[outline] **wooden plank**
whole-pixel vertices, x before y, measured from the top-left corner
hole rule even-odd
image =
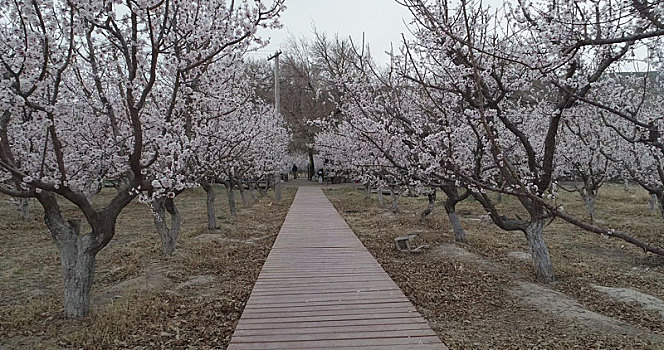
[[[352,315],[354,316],[358,315],[359,316],[366,315],[368,309],[353,309],[325,310],[310,309],[298,311],[287,311],[288,318],[310,316],[348,316]],[[417,311],[411,306],[399,307],[395,307],[382,308],[374,308],[370,309],[373,315],[400,313],[413,313]],[[244,319],[257,319],[262,320],[286,313],[286,311],[283,312],[268,312],[261,310],[253,310],[251,311],[245,311],[243,315]]]
[[[412,349],[421,349],[420,345],[435,344],[439,345],[438,349],[446,349],[437,336],[411,337],[401,336],[403,337],[387,338],[351,339],[333,340],[321,340],[299,341],[270,342],[269,339],[261,342],[243,343],[231,343],[228,349],[237,350],[249,349],[253,350],[272,349],[314,349],[329,348],[352,347],[381,346],[382,349],[389,349],[394,345],[410,345]]]
[[[400,297],[407,301],[407,300],[399,290],[393,290],[395,291],[383,292],[349,293],[344,294],[318,295],[309,295],[305,297],[297,295],[255,296],[250,296],[248,303],[256,302],[257,303],[275,303],[306,302],[336,301],[339,303],[350,301],[362,301],[388,299],[398,298]]]
[[[366,300],[348,300],[341,303],[337,300],[313,302],[300,300],[289,303],[282,303],[278,304],[270,303],[263,303],[253,302],[245,307],[245,310],[249,310],[255,308],[288,308],[311,307],[337,306],[356,307],[363,305],[390,303],[410,303],[405,297],[395,297],[393,298],[372,299]]]
[[[355,235],[318,187],[301,187],[262,269],[229,345],[230,350],[253,349],[329,349],[333,348],[388,349],[447,349],[426,322]]]
[[[413,324],[364,325],[360,326],[356,325],[350,326],[328,327],[291,328],[287,329],[259,329],[255,330],[247,329],[239,329],[234,332],[234,337],[243,336],[264,335],[262,336],[288,334],[310,334],[333,333],[346,333],[355,331],[358,332],[381,331],[386,332],[397,331],[431,329],[426,323],[411,323]]]
[[[278,306],[246,307],[244,313],[257,311],[281,313],[286,312],[296,312],[304,310],[311,311],[351,310],[356,310],[392,308],[411,307],[413,306],[407,301],[395,301],[397,302],[374,303],[339,304],[337,303],[325,305],[304,305],[284,306],[278,305]]]
[[[419,319],[414,317],[414,318],[381,319],[348,320],[327,321],[315,322],[285,323],[272,323],[268,324],[250,323],[246,323],[241,319],[236,329],[249,330],[256,330],[260,329],[267,330],[277,330],[284,329],[289,330],[303,328],[330,328],[352,326],[385,325],[410,325],[415,324],[428,325],[423,319]]]
[[[416,337],[435,336],[435,333],[430,329],[416,329],[404,330],[382,331],[378,330],[368,331],[359,331],[354,328],[346,332],[324,333],[317,333],[295,334],[291,333],[273,334],[270,337],[270,342],[312,341],[329,340],[371,339],[390,338]],[[236,342],[241,343],[259,343],[264,341],[265,335],[245,335],[237,337]]]

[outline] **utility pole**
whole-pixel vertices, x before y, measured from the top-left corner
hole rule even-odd
[[[280,95],[279,72],[279,56],[283,53],[280,51],[276,51],[275,54],[269,57],[268,61],[274,59],[274,70],[275,108],[276,113],[280,113]],[[278,173],[274,175],[275,177],[274,182],[275,198],[278,203],[281,203],[281,188],[280,184],[281,180],[281,175],[282,174]]]
[[[274,83],[275,95],[275,109],[277,113],[280,113],[280,95],[279,72],[279,56],[283,53],[280,51],[276,51],[275,54],[269,57],[268,60],[269,61],[273,59],[275,60],[274,67],[274,73],[275,79]]]

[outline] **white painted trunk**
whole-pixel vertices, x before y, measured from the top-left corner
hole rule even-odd
[[[398,214],[399,212],[398,200],[399,196],[395,195],[395,192],[393,188],[391,191],[392,207],[392,209],[395,214]]]
[[[657,206],[659,210],[659,212],[661,217],[664,218],[664,202],[663,204],[661,198],[658,198],[657,202]]]
[[[256,192],[256,188],[255,183],[251,182],[250,181],[249,187],[250,185],[250,192],[252,199],[253,203],[254,203],[258,202],[258,198]]]
[[[226,191],[227,189],[227,195],[229,206],[230,213],[233,217],[236,216],[237,212],[236,202],[234,194],[234,187],[232,182],[230,181],[225,181]]]
[[[528,223],[525,234],[529,244],[529,248],[532,256],[533,263],[538,279],[543,282],[551,282],[554,280],[553,267],[549,252],[543,237],[544,220],[539,220]]]
[[[383,206],[384,204],[383,188],[382,187],[378,187],[377,190],[377,199],[380,206]]]
[[[275,177],[275,182],[274,186],[275,190],[275,198],[277,202],[277,203],[281,203],[282,199],[282,189],[281,181],[280,177],[276,176]]]
[[[595,213],[595,206],[596,194],[591,192],[592,191],[581,190],[583,191],[579,191],[580,195],[582,198],[586,207],[586,209],[589,215],[591,224],[594,223]]]
[[[436,198],[436,194],[435,190],[431,193],[427,194],[428,200],[428,204],[426,208],[424,209],[420,215],[421,220],[423,220],[430,214],[431,214],[434,208]]]
[[[211,184],[206,190],[207,196],[207,211],[208,229],[213,230],[217,229],[216,218],[216,213],[215,206],[216,196],[214,188]]]
[[[659,202],[656,194],[651,194],[650,196],[649,205],[649,209],[654,212],[658,210],[659,205],[658,201]]]
[[[180,232],[181,224],[181,218],[179,213],[174,204],[172,199],[159,198],[152,201],[151,205],[154,216],[154,222],[161,239],[162,245],[162,252],[166,255],[170,255],[174,254],[176,242]],[[166,213],[167,211],[171,218],[171,225],[169,227],[166,221]]]
[[[238,186],[241,198],[242,203],[244,208],[248,208],[249,207],[249,203],[248,198],[246,192],[244,188],[244,184],[240,183],[239,182],[239,186]]]
[[[61,233],[57,242],[60,252],[63,275],[64,287],[64,306],[66,318],[79,318],[87,316],[90,310],[90,303],[89,294],[93,281],[95,269],[96,258],[96,254],[91,251],[92,239],[91,235],[80,236],[80,222],[76,221],[66,231]]]
[[[455,210],[450,210],[452,211],[447,211],[448,217],[452,226],[453,231],[455,239],[455,241],[465,243],[466,241],[466,234],[456,213]]]
[[[21,198],[19,204],[19,210],[24,221],[25,219],[26,221],[30,219],[30,214],[29,199],[27,198]]]
[[[366,200],[370,200],[371,198],[371,187],[370,185],[366,185],[365,190],[365,198]]]
[[[269,188],[270,183],[269,180],[266,180],[265,183],[265,188],[263,188],[258,184],[260,183],[256,182],[256,186],[258,190],[258,192],[261,198],[265,196],[266,195]]]

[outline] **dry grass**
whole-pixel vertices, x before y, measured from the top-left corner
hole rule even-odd
[[[601,329],[593,329],[568,319],[540,311],[515,299],[507,292],[519,281],[534,281],[534,272],[530,264],[505,256],[509,251],[527,252],[527,244],[522,232],[504,232],[484,218],[485,212],[472,198],[459,204],[458,211],[469,238],[468,244],[461,246],[489,262],[484,264],[461,260],[443,253],[436,247],[453,242],[452,232],[443,209],[439,207],[423,222],[419,222],[419,212],[427,205],[424,198],[405,198],[399,201],[403,213],[396,215],[390,213],[388,205],[380,208],[375,200],[366,201],[363,192],[346,189],[330,189],[326,194],[367,247],[450,347],[479,349],[618,348],[662,349],[661,337],[664,333],[664,320],[661,315],[636,305],[617,302],[594,290],[590,284],[638,289],[664,300],[664,259],[643,252],[628,244],[583,231],[557,220],[545,228],[545,235],[553,260],[557,281],[551,284],[552,288],[576,299],[586,308],[628,323],[638,330],[653,337],[611,332]],[[664,221],[655,213],[648,211],[648,194],[635,188],[625,192],[622,186],[609,184],[599,191],[596,217],[612,227],[634,232],[642,239],[664,246]],[[432,247],[431,251],[417,255],[395,252],[393,241],[395,237],[414,232]],[[584,207],[577,194],[563,193],[559,200],[567,211],[585,215]],[[521,213],[516,201],[506,198],[500,205],[507,213]]]
[[[92,292],[93,312],[89,319],[77,323],[63,319],[61,301],[62,285],[57,251],[43,223],[39,206],[31,202],[32,218],[23,222],[13,206],[0,196],[0,344],[1,348],[224,348],[227,343],[292,200],[294,190],[285,190],[283,204],[277,205],[267,196],[250,209],[242,209],[236,219],[229,219],[224,190],[218,190],[219,231],[207,236],[204,193],[200,191],[187,192],[176,200],[185,222],[176,254],[169,258],[161,256],[159,240],[147,206],[132,203],[119,219],[117,237],[99,254],[96,282]],[[627,333],[619,334],[591,328],[565,318],[540,311],[515,299],[508,291],[520,281],[534,281],[530,264],[506,257],[507,252],[528,250],[522,233],[501,231],[483,217],[484,211],[472,199],[459,204],[458,210],[470,242],[462,247],[476,254],[491,265],[456,259],[435,248],[453,241],[451,229],[443,210],[439,208],[423,222],[419,222],[419,212],[427,203],[421,198],[400,199],[402,214],[393,215],[387,206],[379,207],[375,200],[365,201],[363,192],[336,188],[326,193],[369,249],[450,347],[479,349],[618,348],[655,349],[664,347],[652,338]],[[664,321],[660,315],[636,305],[617,302],[594,290],[590,284],[633,288],[664,299],[664,259],[643,253],[627,244],[582,231],[560,221],[554,221],[544,231],[554,261],[557,280],[551,287],[576,299],[586,308],[630,324],[645,333],[664,335]],[[614,227],[637,233],[642,239],[664,245],[663,220],[647,209],[648,195],[633,188],[627,193],[618,185],[610,185],[601,190],[597,205],[597,218]],[[392,238],[416,231],[434,250],[418,255],[394,252]],[[583,214],[583,204],[575,195],[563,193],[561,200],[567,211]],[[500,205],[509,212],[521,212],[516,202],[507,199]],[[75,215],[74,207],[64,205],[66,216]],[[104,192],[98,198],[105,200],[111,193]]]
[[[23,221],[15,207],[7,202],[8,197],[0,197],[0,302],[0,348],[219,348],[226,346],[265,259],[294,197],[294,191],[285,189],[283,204],[275,204],[271,196],[267,196],[250,208],[242,209],[235,219],[229,217],[225,191],[218,187],[217,208],[219,229],[210,240],[197,239],[198,235],[211,233],[207,230],[204,192],[197,190],[184,193],[176,201],[183,218],[182,232],[174,256],[164,258],[149,208],[136,202],[129,205],[119,217],[116,236],[98,256],[96,277],[92,292],[93,313],[87,320],[75,322],[63,319],[61,296],[63,290],[57,249],[42,221],[42,212],[37,203],[31,202],[31,220]],[[67,217],[78,214],[72,206],[64,204],[63,211]],[[101,193],[96,199],[102,202],[113,194],[110,189]]]

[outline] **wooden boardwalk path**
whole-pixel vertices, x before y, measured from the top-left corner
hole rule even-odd
[[[344,348],[377,349],[447,349],[405,296],[354,234],[323,193],[320,187],[300,187],[275,243],[263,267],[229,345],[229,350],[253,349],[321,349]]]

